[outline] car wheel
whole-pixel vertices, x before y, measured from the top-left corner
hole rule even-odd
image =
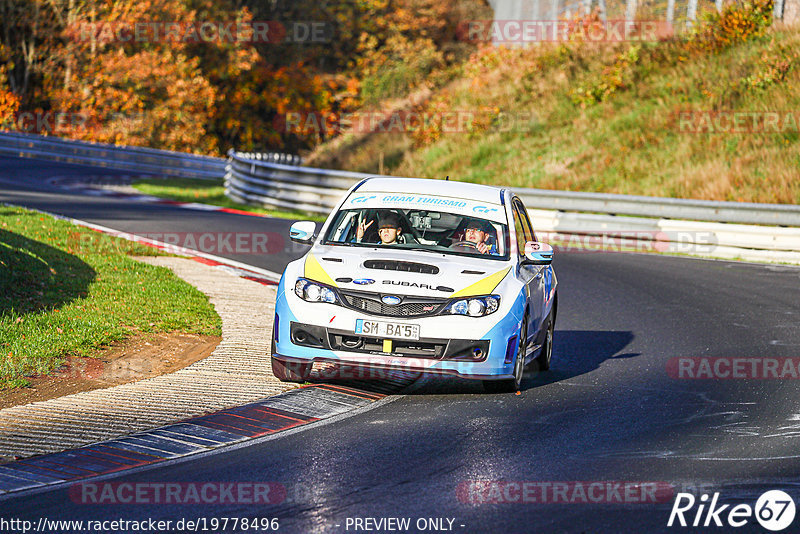
[[[301,383],[306,381],[310,374],[313,363],[284,362],[272,356],[271,361],[273,374],[281,381],[286,382],[294,382]]]
[[[552,355],[554,331],[554,322],[552,319],[548,325],[547,331],[546,332],[544,344],[539,355],[536,360],[540,371],[545,371],[550,369]]]
[[[492,393],[506,393],[515,392],[520,389],[522,379],[525,367],[525,358],[527,343],[527,317],[525,317],[520,331],[518,348],[514,362],[514,378],[506,380],[487,380],[483,382],[485,391]]]

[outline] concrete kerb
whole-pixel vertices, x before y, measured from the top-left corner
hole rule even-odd
[[[376,391],[361,390],[358,384],[319,383],[302,387],[278,381],[272,374],[270,362],[271,330],[278,274],[187,249],[192,258],[152,257],[136,259],[172,269],[177,275],[207,294],[222,319],[223,340],[209,357],[176,372],[141,381],[0,410],[0,457],[23,458],[0,466],[0,496],[88,478],[101,477],[132,468],[141,468],[233,446],[241,446],[327,420],[332,420],[376,406],[414,381],[400,373]],[[40,212],[96,230],[118,235],[115,230],[45,212]],[[160,248],[167,244],[154,242],[145,244]]]
[[[177,257],[136,258],[152,265],[167,267],[208,296],[222,320],[222,340],[210,356],[176,372],[136,382],[0,410],[0,457],[24,457],[47,453],[143,430],[171,422],[250,402],[291,389],[293,385],[280,382],[271,373],[269,351],[276,288],[231,275],[207,265]]]

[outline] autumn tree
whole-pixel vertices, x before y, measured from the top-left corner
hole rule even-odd
[[[10,89],[8,82],[8,70],[11,65],[8,58],[8,51],[4,45],[0,44],[0,126],[13,122],[16,113],[19,107],[19,98]]]
[[[455,28],[468,15],[485,7],[484,0],[335,0],[0,0],[0,117],[12,115],[16,110],[68,112],[86,118],[57,133],[83,139],[218,154],[232,147],[247,150],[301,150],[326,140],[329,131],[286,129],[286,113],[339,114],[354,110],[367,95],[378,98],[403,93],[420,83],[428,73],[450,63],[464,44],[457,42]],[[120,28],[175,23],[187,31],[209,21],[225,24],[269,23],[270,39],[167,39],[163,33],[140,39],[116,32]],[[309,38],[308,24],[323,25],[325,38]]]

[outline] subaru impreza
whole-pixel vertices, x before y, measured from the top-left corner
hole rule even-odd
[[[305,382],[314,363],[407,371],[482,380],[486,390],[494,392],[519,390],[525,368],[534,363],[540,371],[550,368],[558,301],[556,276],[552,266],[553,248],[537,239],[525,205],[511,189],[451,181],[381,177],[366,179],[351,188],[318,231],[314,221],[298,221],[290,228],[290,240],[312,246],[305,256],[288,264],[278,286],[272,343],[272,370],[283,381]]]

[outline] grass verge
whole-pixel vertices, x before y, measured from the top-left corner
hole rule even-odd
[[[145,194],[182,202],[196,202],[234,209],[243,210],[278,218],[324,221],[326,217],[297,211],[284,211],[243,204],[233,201],[225,195],[223,180],[202,180],[182,178],[154,178],[152,179],[141,179],[134,182],[133,187]]]
[[[221,321],[205,295],[164,268],[147,265],[131,259],[130,255],[163,255],[159,251],[139,244],[111,237],[44,215],[19,208],[0,206],[0,390],[28,385],[27,376],[45,374],[59,367],[67,356],[95,357],[100,355],[102,348],[140,332],[179,332],[210,335],[221,335]]]
[[[656,42],[600,44],[577,40],[523,48],[483,47],[461,66],[453,82],[433,93],[423,106],[407,110],[432,119],[407,128],[386,129],[358,137],[351,143],[335,138],[306,157],[308,164],[371,173],[383,168],[386,174],[439,178],[515,187],[601,192],[698,199],[796,204],[800,203],[800,28],[771,25],[772,2],[767,0],[727,4],[719,15],[714,8],[703,17],[696,33]],[[456,124],[452,117],[473,117],[467,128]],[[735,127],[725,121],[737,112]]]

